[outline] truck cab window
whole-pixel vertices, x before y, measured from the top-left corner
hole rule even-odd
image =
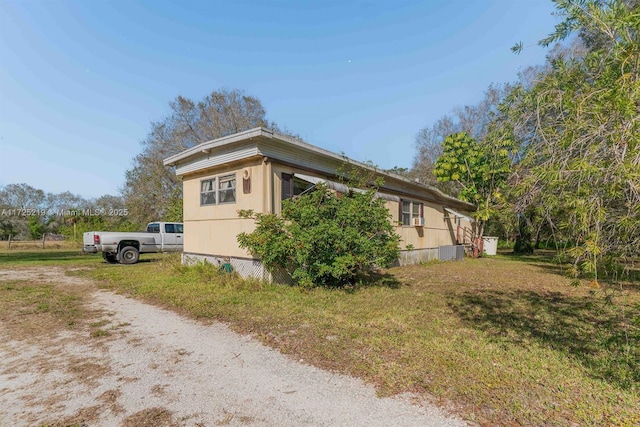
[[[155,223],[151,224],[149,224],[147,228],[147,232],[156,233],[160,233],[160,228],[159,224]]]
[[[177,232],[175,230],[174,224],[165,224],[165,233],[173,233]]]

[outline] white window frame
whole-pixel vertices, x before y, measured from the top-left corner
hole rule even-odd
[[[200,182],[200,206],[211,206],[236,203],[237,197],[237,182],[236,173],[228,174],[216,176],[211,178],[203,179]],[[208,195],[213,195],[213,202],[207,203],[203,203],[205,194]],[[233,196],[231,201],[226,200],[230,191]],[[204,190],[206,183],[208,183],[207,190]],[[221,185],[226,185],[225,187],[221,187]],[[221,201],[224,197],[225,201]]]
[[[200,206],[211,206],[216,205],[217,200],[216,199],[216,192],[217,194],[216,187],[217,180],[215,177],[213,178],[204,179],[200,181]],[[207,203],[204,202],[204,194],[209,195],[213,195],[213,202]],[[205,186],[205,183],[209,183],[208,190],[204,190]]]
[[[236,177],[235,173],[233,174],[222,175],[218,177],[218,185],[217,196],[216,200],[218,204],[232,204],[236,203],[237,196],[236,187]],[[223,201],[223,193],[227,195],[230,190],[234,200],[226,201],[227,196],[224,197],[225,201]],[[222,185],[226,185],[226,187],[222,187]],[[232,184],[228,185],[227,184]]]
[[[399,217],[399,221],[403,227],[408,227],[413,226],[413,218],[424,218],[424,203],[413,200],[400,199]],[[408,206],[408,210],[405,210],[405,206]],[[405,222],[405,218],[408,218],[408,222]],[[417,215],[416,211],[417,208]]]

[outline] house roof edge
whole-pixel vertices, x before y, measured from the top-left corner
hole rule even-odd
[[[285,134],[280,133],[264,127],[257,127],[251,129],[201,143],[195,146],[167,158],[162,161],[165,166],[176,166],[182,161],[189,158],[197,156],[203,153],[208,153],[213,149],[237,142],[244,141],[260,137],[279,140],[293,145],[301,149],[310,151],[320,155],[332,158],[338,160],[347,161],[353,165],[363,169],[372,171],[380,175],[384,178],[385,176],[412,186],[424,189],[434,193],[440,199],[457,205],[466,207],[471,211],[475,211],[477,206],[448,195],[436,188],[426,184],[421,183],[397,174],[388,172],[373,166],[347,157],[316,146]]]

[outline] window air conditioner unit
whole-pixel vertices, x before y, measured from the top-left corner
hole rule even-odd
[[[421,227],[425,225],[425,219],[422,217],[416,217],[418,218],[413,218],[413,226],[417,226]]]

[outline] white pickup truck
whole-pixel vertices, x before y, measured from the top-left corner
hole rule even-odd
[[[183,224],[171,222],[155,222],[147,224],[147,232],[110,232],[92,231],[83,233],[83,253],[102,253],[103,258],[110,263],[135,264],[139,259],[140,253],[175,252],[183,251]]]

